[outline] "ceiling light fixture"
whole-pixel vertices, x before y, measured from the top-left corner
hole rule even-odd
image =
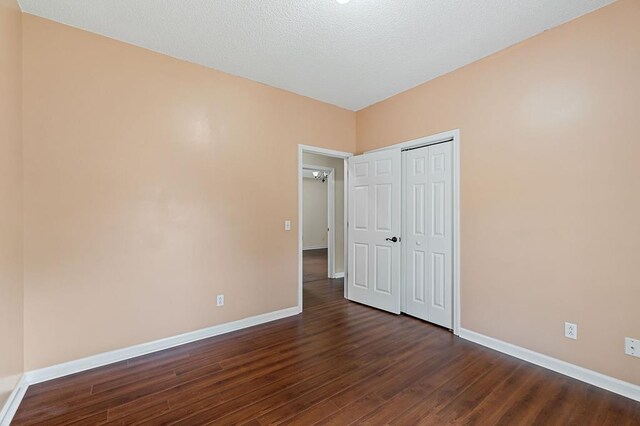
[[[315,179],[320,180],[324,183],[329,176],[329,173],[327,172],[313,171],[312,174]]]
[[[349,3],[350,0],[336,0],[337,2],[338,3],[342,5],[345,4]]]

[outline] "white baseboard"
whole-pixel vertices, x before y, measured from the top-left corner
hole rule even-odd
[[[23,375],[0,412],[0,426],[9,425],[29,385],[46,381],[136,357],[207,338],[270,322],[276,320],[299,314],[301,311],[300,307],[296,306],[251,317],[154,341],[108,352],[44,368],[27,372]]]
[[[303,247],[303,251],[311,250],[324,249],[328,249],[328,246],[326,245],[322,245],[324,246],[311,246]]]
[[[109,364],[196,341],[284,318],[301,313],[297,306],[263,314],[178,335],[96,355],[28,372],[25,374],[28,384],[35,384]]]
[[[8,426],[11,422],[29,385],[26,380],[26,376],[22,375],[0,411],[0,426]]]
[[[334,273],[333,278],[334,279],[340,278],[344,278],[345,274],[344,272],[340,272],[338,273]]]
[[[481,345],[512,356],[587,383],[615,393],[640,402],[640,386],[611,377],[561,360],[487,336],[465,329],[461,328],[459,336],[465,339]]]
[[[299,314],[302,310],[296,306],[251,317],[154,341],[108,352],[44,368],[27,372],[22,376],[0,412],[0,426],[5,426],[9,425],[18,408],[21,401],[30,385],[46,381],[136,357],[207,338],[270,322],[276,320]]]

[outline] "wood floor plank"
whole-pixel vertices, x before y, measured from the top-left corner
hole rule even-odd
[[[366,361],[355,370],[350,371],[332,381],[326,383],[319,387],[314,387],[308,392],[300,391],[301,395],[293,399],[288,399],[286,403],[261,415],[258,419],[262,424],[276,424],[293,416],[298,412],[307,409],[317,403],[319,403],[335,394],[341,390],[349,387],[354,383],[365,381],[385,367],[389,367],[393,368],[407,358],[407,349],[413,345],[418,351],[426,349],[424,344],[407,342],[406,344],[394,347],[393,349],[383,355],[382,353],[374,358]]]
[[[108,411],[107,421],[100,423],[102,425],[129,425],[163,413],[169,411],[171,408],[167,401],[160,401],[143,407],[139,407],[135,410],[125,414],[121,413],[117,416]]]
[[[293,383],[297,382],[301,377],[315,374],[319,374],[327,370],[327,368],[335,364],[339,365],[344,357],[341,351],[347,352],[353,349],[347,346],[340,349],[340,351],[330,351],[331,348],[313,354],[309,354],[307,358],[298,360],[297,364],[287,366],[280,370],[259,376],[254,377],[250,384],[253,389],[259,388],[264,385],[270,385],[272,389],[264,389],[259,391],[269,394],[272,392],[274,387],[281,387],[288,382],[293,381]],[[179,408],[186,403],[187,405],[195,403],[200,404],[201,395],[207,396],[196,389],[196,394],[186,395],[178,395],[176,400],[172,399],[171,402],[176,404],[175,409],[168,417],[174,417],[181,418],[180,410],[188,414],[192,414],[195,410],[191,407]],[[246,393],[246,388],[238,386],[234,383],[226,383],[228,390],[220,383],[216,383],[214,387],[224,395],[224,401],[237,397]],[[354,347],[359,351],[363,351],[367,348],[358,349],[358,344]],[[380,329],[376,334],[385,334]],[[366,339],[369,329],[362,338]],[[274,379],[278,377],[285,377],[279,380]],[[167,418],[157,420],[167,421]],[[379,326],[389,327],[388,324]],[[389,333],[394,332],[390,328]],[[220,400],[216,396],[215,400]],[[383,336],[380,340],[384,340]]]
[[[628,399],[457,338],[446,330],[407,316],[396,316],[347,301],[343,298],[343,280],[326,279],[326,250],[313,250],[304,252],[304,314],[206,339],[32,386],[28,390],[14,418],[14,425],[72,425],[245,424],[255,426],[267,424],[330,425],[363,424],[446,424],[511,425],[515,424],[640,425],[640,403]]]
[[[278,386],[277,382],[272,386],[259,390],[260,395],[266,392],[268,398],[260,399],[256,392],[250,392],[237,399],[228,402],[218,407],[212,407],[204,411],[180,420],[197,422],[205,418],[215,419],[217,424],[237,424],[249,420],[254,416],[259,416],[294,399],[303,393],[330,382],[332,377],[342,377],[352,371],[357,370],[368,363],[373,358],[381,358],[386,352],[386,356],[391,356],[401,349],[398,345],[401,337],[397,336],[378,346],[365,346],[357,347],[337,358],[326,360],[315,373],[309,377],[305,377],[305,369],[295,376],[285,381],[286,386]],[[219,419],[215,416],[225,417]]]
[[[540,379],[540,374],[541,370],[535,370],[529,369],[525,363],[517,367],[515,373],[510,375],[499,385],[495,387],[492,391],[487,393],[486,398],[481,402],[476,405],[473,411],[459,421],[464,424],[479,424],[482,420],[488,424],[495,424],[504,413],[520,396],[522,389],[529,386],[535,381]]]
[[[314,424],[323,419],[336,412],[338,408],[334,403],[327,399],[313,405],[308,409],[299,411],[284,421],[278,424],[291,425],[305,425]],[[258,419],[259,423],[260,419]]]
[[[459,363],[455,362],[445,365],[436,372],[418,381],[387,400],[379,407],[362,419],[365,423],[378,424],[386,424],[405,414],[405,419],[395,422],[399,424],[416,424],[420,419],[451,399],[455,396],[457,392],[469,385],[470,380],[481,377],[488,373],[488,366],[478,360],[471,357],[464,357]],[[440,386],[444,379],[454,375],[454,380],[447,381],[444,385]],[[425,409],[413,412],[411,408],[419,405]],[[381,393],[376,390],[377,395]]]
[[[325,418],[315,423],[318,425],[345,425],[354,423],[361,418],[374,410],[381,405],[384,401],[383,399],[374,393],[370,393],[344,406]]]
[[[258,398],[260,393],[270,395],[277,389],[284,388],[305,378],[325,372],[331,365],[338,365],[346,359],[344,353],[340,351],[333,351],[329,349],[312,354],[294,364],[286,366],[275,372],[269,372],[252,378],[248,385],[254,390],[251,395],[252,399]],[[172,418],[176,420],[188,415],[192,414],[201,408],[210,408],[218,404],[246,394],[246,389],[236,383],[228,383],[224,385],[219,383],[197,383],[197,389],[193,386],[183,389],[184,393],[179,393],[172,396],[170,401],[174,407],[173,411],[163,418],[155,420],[160,421],[168,421]],[[202,392],[203,386],[209,388],[213,386],[218,390],[218,395],[211,395],[211,392]],[[355,348],[346,347],[341,349],[346,352]],[[245,403],[235,401],[240,407]],[[197,407],[193,404],[200,406],[205,402],[204,407]],[[210,401],[201,401],[207,397]],[[378,333],[384,334],[380,329]],[[269,388],[263,389],[268,384]]]
[[[468,378],[468,385],[463,388],[459,388],[452,391],[447,401],[440,405],[436,406],[420,419],[420,423],[427,424],[460,424],[465,415],[469,414],[491,391],[510,376],[515,373],[516,369],[505,360],[501,362],[491,365],[482,365],[483,371],[479,377],[477,374]],[[422,404],[419,400],[418,404]]]

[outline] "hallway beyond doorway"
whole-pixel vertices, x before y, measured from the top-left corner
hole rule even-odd
[[[327,249],[318,249],[316,250],[305,250],[303,253],[303,302],[305,309],[317,306],[330,304],[344,299],[344,278],[330,279],[326,275],[328,258]]]

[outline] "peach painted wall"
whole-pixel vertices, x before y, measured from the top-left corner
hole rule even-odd
[[[20,10],[15,0],[0,0],[0,409],[23,371],[23,306],[22,221],[22,199],[21,136],[22,119],[21,78],[22,69],[21,50],[22,27]]]
[[[297,305],[297,143],[354,152],[356,113],[29,15],[24,15],[24,151],[25,221],[25,368],[33,369]],[[225,294],[225,307],[215,308],[216,294]],[[284,220],[293,220],[293,231],[284,232]]]
[[[462,327],[640,385],[640,360],[623,354],[624,336],[640,337],[640,118],[640,0],[623,0],[361,111],[357,115],[357,150],[361,152],[456,128],[461,130],[461,258]],[[578,323],[579,330],[577,342],[563,337],[564,320]]]

